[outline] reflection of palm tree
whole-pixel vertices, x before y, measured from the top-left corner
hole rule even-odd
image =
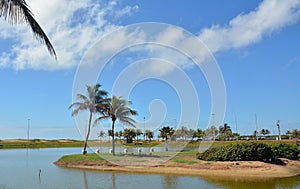
[[[164,175],[164,182],[163,180],[164,188],[171,189],[176,189],[177,187],[177,177],[175,176],[166,175],[165,177]]]
[[[116,187],[116,182],[115,173],[112,173],[112,189],[115,189]]]
[[[89,189],[89,186],[87,178],[86,171],[83,171],[84,183],[84,185],[85,189]]]
[[[70,105],[69,109],[72,108],[76,108],[74,109],[73,109],[72,114],[73,116],[78,114],[79,111],[89,110],[89,119],[88,123],[86,136],[84,145],[83,154],[86,154],[87,152],[86,150],[88,138],[89,138],[91,123],[93,114],[98,112],[102,112],[103,113],[101,109],[101,103],[105,102],[104,101],[104,99],[107,94],[107,92],[103,90],[100,90],[101,85],[99,84],[98,84],[94,86],[87,86],[87,88],[88,96],[87,96],[81,94],[77,94],[77,98],[81,100],[81,102],[76,102]]]
[[[121,123],[126,124],[132,126],[134,126],[135,122],[135,120],[131,118],[132,115],[136,115],[138,113],[137,112],[129,108],[128,106],[132,104],[131,101],[128,101],[120,97],[113,96],[110,103],[106,105],[105,115],[98,118],[94,121],[96,122],[100,121],[102,119],[111,118],[112,122],[112,129],[111,127],[112,133],[112,137],[113,147],[112,152],[114,156],[115,154],[115,148],[114,133],[115,123],[118,119]]]
[[[4,17],[4,19],[9,21],[9,22],[13,24],[18,23],[25,23],[30,26],[30,27],[36,38],[45,43],[50,54],[56,58],[56,53],[50,41],[45,33],[41,27],[34,18],[32,13],[29,8],[29,7],[25,1],[26,0],[1,0],[0,3],[0,17]]]

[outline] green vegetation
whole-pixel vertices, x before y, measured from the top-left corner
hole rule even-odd
[[[296,159],[300,151],[295,145],[284,143],[283,142],[275,144],[270,144],[262,142],[245,142],[241,143],[232,143],[228,145],[222,146],[213,147],[201,153],[197,154],[198,159],[209,161],[277,161],[278,158],[283,158]]]
[[[93,153],[92,154],[88,154],[84,155],[81,154],[67,155],[64,156],[59,159],[58,162],[74,162],[91,161],[101,163],[105,162],[106,161],[97,154]]]
[[[274,158],[276,159],[282,157],[284,157],[290,159],[297,159],[300,152],[300,151],[297,146],[288,144],[286,143],[281,142],[281,143],[271,145]]]
[[[81,147],[83,143],[83,141],[75,140],[48,140],[38,139],[26,140],[22,139],[19,139],[15,140],[1,140],[0,143],[0,149],[11,149],[30,148],[53,148],[72,147]]]

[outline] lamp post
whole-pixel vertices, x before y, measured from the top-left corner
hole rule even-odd
[[[215,132],[214,119],[215,114],[214,113],[210,114],[212,115],[212,125],[213,123],[212,128],[213,139],[215,142]]]
[[[144,121],[144,142],[145,140],[146,135],[145,124],[145,117],[143,117]]]
[[[27,140],[29,143],[29,137],[30,123],[30,119],[26,120],[28,121],[27,130]]]

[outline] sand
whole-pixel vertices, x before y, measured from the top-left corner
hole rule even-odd
[[[209,162],[200,160],[196,163],[192,164],[172,162],[173,161],[166,162],[162,164],[151,167],[146,167],[142,165],[128,166],[123,166],[112,164],[107,162],[105,163],[99,164],[92,162],[79,162],[75,163],[65,162],[55,162],[56,165],[67,168],[87,169],[91,170],[104,171],[112,171],[132,173],[164,174],[181,175],[199,176],[206,177],[219,177],[242,178],[264,179],[269,178],[282,178],[296,176],[300,175],[300,160],[290,160],[281,158],[282,162],[284,162],[284,165],[280,165],[267,163],[256,161],[244,161],[222,162]]]

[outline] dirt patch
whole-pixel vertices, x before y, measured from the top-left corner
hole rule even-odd
[[[278,165],[255,161],[247,161],[225,162],[215,162],[199,161],[195,164],[179,163],[170,161],[150,167],[146,162],[140,162],[133,165],[124,163],[123,165],[119,164],[118,165],[108,162],[101,163],[97,163],[92,161],[72,162],[56,162],[55,164],[62,167],[85,169],[89,169],[103,171],[116,171],[134,173],[146,173],[167,174],[188,175],[192,175],[208,177],[228,177],[235,178],[239,177],[256,178],[281,178],[295,176],[300,175],[300,161],[294,160],[280,159],[285,162],[285,165]]]

